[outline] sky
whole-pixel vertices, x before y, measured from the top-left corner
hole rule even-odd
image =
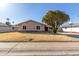
[[[6,18],[9,18],[11,23],[13,20],[15,23],[15,24],[26,21],[31,19],[32,20],[39,21],[37,22],[42,22],[42,18],[49,10],[56,11],[54,10],[59,10],[63,11],[70,16],[70,22],[77,23],[79,23],[79,4],[77,3],[9,3],[5,5],[5,6],[4,8],[4,3],[0,8],[0,22],[6,23],[4,22],[6,22]]]

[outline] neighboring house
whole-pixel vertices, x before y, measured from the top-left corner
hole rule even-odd
[[[50,27],[42,23],[32,20],[28,20],[28,21],[23,22],[15,25],[16,31],[51,31]]]
[[[0,32],[6,32],[13,31],[13,30],[12,26],[10,26],[0,22]]]
[[[62,26],[62,30],[65,32],[79,32],[79,24],[78,23],[74,24],[76,23],[72,23],[64,26]]]

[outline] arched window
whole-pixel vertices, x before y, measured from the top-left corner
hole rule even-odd
[[[26,26],[23,26],[23,29],[26,29]]]

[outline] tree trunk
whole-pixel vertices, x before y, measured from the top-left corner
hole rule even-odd
[[[58,28],[54,28],[53,31],[54,35],[55,33],[56,35]]]

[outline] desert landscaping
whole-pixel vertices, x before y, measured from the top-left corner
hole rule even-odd
[[[4,42],[9,41],[9,42],[12,41],[23,41],[21,42],[26,41],[40,41],[38,42],[45,41],[79,41],[77,38],[68,37],[68,36],[60,34],[56,34],[56,35],[49,33],[30,33],[24,32],[26,33],[20,32],[11,32],[7,33],[0,33],[0,41],[6,41]]]

